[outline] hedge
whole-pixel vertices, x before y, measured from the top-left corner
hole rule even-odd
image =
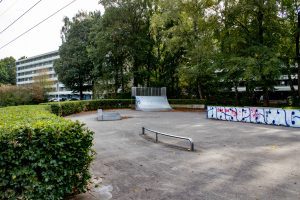
[[[51,103],[47,103],[50,105],[52,113],[53,113],[59,116],[66,116],[71,114],[78,113],[84,111],[91,111],[96,110],[100,108],[103,109],[124,108],[130,108],[132,103],[133,105],[135,100],[131,99],[100,99],[96,100],[91,100],[75,101],[57,102]],[[170,104],[205,104],[205,100],[195,99],[170,99],[168,100]]]
[[[62,199],[68,195],[85,191],[90,177],[89,168],[91,162],[93,158],[92,144],[93,136],[93,132],[85,128],[83,124],[64,119],[49,112],[49,106],[40,106],[28,106],[8,107],[0,109],[0,189],[1,199],[5,199],[9,200],[16,199],[48,199],[55,200]]]
[[[57,102],[49,103],[52,113],[53,113],[59,116],[66,116],[71,114],[78,113],[84,111],[91,111],[96,110],[100,108],[104,109],[119,108],[130,108],[132,100],[130,99],[101,99],[97,100],[93,100],[73,101]]]
[[[172,104],[188,104],[186,105],[195,104],[204,104],[207,102],[203,99],[168,99],[169,103]]]

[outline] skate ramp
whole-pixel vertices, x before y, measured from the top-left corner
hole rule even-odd
[[[166,96],[136,96],[136,110],[145,111],[165,111],[172,110],[172,109],[168,101]]]

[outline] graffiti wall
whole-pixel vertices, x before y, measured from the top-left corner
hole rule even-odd
[[[300,110],[296,110],[276,108],[270,108],[248,107],[231,107],[211,106],[207,106],[207,117],[211,119],[216,119],[230,121],[243,122],[263,124],[276,125],[291,127],[296,127],[300,128]]]

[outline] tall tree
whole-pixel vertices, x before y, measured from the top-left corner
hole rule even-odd
[[[93,24],[94,18],[100,14],[96,13],[89,13],[79,12],[71,21],[67,16],[64,20],[64,25],[61,32],[62,34],[62,40],[63,42],[59,49],[59,53],[60,57],[55,63],[55,70],[58,75],[58,79],[63,83],[70,89],[74,91],[80,93],[80,99],[84,98],[83,97],[83,91],[88,91],[92,89],[93,83],[93,64],[88,56],[87,47],[89,43],[88,36],[91,28]]]
[[[121,88],[123,93],[125,91],[128,80],[128,64],[129,50],[127,46],[126,36],[128,35],[126,28],[127,24],[124,20],[126,17],[124,12],[120,12],[119,8],[112,7],[114,8],[107,9],[104,16],[103,16],[97,20],[92,29],[90,35],[90,45],[88,49],[89,55],[94,64],[95,67],[94,71],[97,75],[97,81],[104,85],[106,84],[105,89],[109,92],[112,88],[112,92],[115,96],[118,92],[119,88]]]
[[[185,50],[187,46],[186,41],[187,38],[184,36],[188,34],[189,28],[186,23],[186,18],[182,14],[182,5],[181,1],[176,0],[174,1],[166,0],[164,1],[158,1],[156,9],[154,14],[151,19],[151,34],[154,40],[153,51],[157,61],[157,65],[153,69],[153,82],[158,86],[167,86],[168,90],[168,94],[172,97],[179,96],[180,92],[179,87],[179,67],[181,62],[184,58]]]
[[[273,91],[280,74],[280,70],[282,63],[280,59],[279,60],[278,49],[279,40],[282,31],[278,15],[279,11],[277,3],[275,0],[243,0],[241,1],[225,1],[225,6],[223,10],[224,21],[222,30],[223,34],[221,38],[221,53],[225,56],[226,60],[231,60],[233,57],[235,61],[240,61],[239,65],[244,67],[240,73],[240,81],[246,81],[247,92],[253,93],[255,89],[262,90],[264,97],[264,105],[269,105],[269,92]],[[225,65],[224,70],[229,70]],[[232,65],[228,65],[229,68]]]
[[[169,95],[175,97],[186,95],[204,98],[220,93],[234,94],[237,105],[240,101],[240,86],[246,86],[246,95],[254,99],[263,94],[265,106],[269,104],[269,94],[274,91],[281,74],[288,75],[290,88],[294,92],[293,80],[300,71],[300,64],[296,64],[300,57],[298,17],[298,0],[285,0],[281,1],[273,0],[190,0],[186,1],[178,0],[100,0],[99,2],[105,6],[105,12],[102,16],[94,14],[79,14],[72,20],[66,18],[62,32],[63,44],[60,49],[61,58],[57,64],[57,71],[61,74],[60,78],[68,86],[78,91],[87,85],[90,80],[97,82],[97,87],[114,94],[127,92],[131,86],[167,86]]]
[[[114,91],[115,95],[119,91],[124,92],[128,91],[128,84],[131,78],[133,86],[139,86],[150,85],[150,76],[154,61],[153,62],[152,43],[149,30],[151,12],[152,8],[152,0],[139,0],[135,1],[125,0],[105,0],[100,1],[104,6],[106,11],[102,17],[95,24],[91,32],[90,37],[91,44],[89,47],[89,55],[93,61],[101,81],[110,79],[108,82],[113,83]]]
[[[207,14],[207,13],[214,3],[213,1],[198,0],[186,1],[174,0],[176,1],[166,0],[158,2],[158,7],[155,14],[152,18],[152,33],[156,42],[155,49],[156,56],[158,57],[159,63],[157,70],[157,76],[165,83],[169,86],[170,90],[175,92],[178,96],[182,92],[186,93],[187,91],[195,93],[201,98],[205,98],[206,95],[211,88],[210,83],[214,82],[213,78],[214,72],[212,68],[214,55],[216,48],[213,34],[215,21],[213,17]],[[182,89],[185,91],[180,91]]]
[[[292,76],[297,74],[298,80],[298,99],[300,99],[300,62],[300,2],[296,0],[285,0],[280,2],[280,11],[281,17],[284,22],[285,31],[286,37],[283,38],[282,44],[283,44],[280,50],[284,56],[284,59],[287,64],[287,69],[289,80],[289,84],[291,88],[293,96],[295,94],[293,85]]]

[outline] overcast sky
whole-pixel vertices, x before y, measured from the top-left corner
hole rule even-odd
[[[5,57],[12,56],[16,59],[18,59],[23,56],[29,57],[55,50],[57,50],[61,44],[60,31],[63,24],[62,20],[64,16],[73,17],[79,10],[88,11],[100,10],[103,14],[103,7],[98,4],[98,0],[77,0],[77,1],[40,25],[34,29],[7,46],[0,50],[0,59]],[[73,0],[42,0],[41,2],[12,26],[0,35],[0,48],[4,45],[41,21],[65,5]],[[0,32],[37,2],[39,0],[3,0],[0,4]]]

